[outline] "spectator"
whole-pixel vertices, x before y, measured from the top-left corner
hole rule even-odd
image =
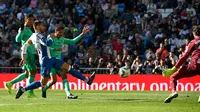
[[[146,13],[147,9],[147,6],[144,4],[142,3],[146,3],[141,1],[143,0],[138,0],[137,4],[136,8],[137,6],[137,9],[138,13],[142,16]]]
[[[167,65],[166,65],[164,60],[160,60],[160,64],[156,66],[155,67],[153,71],[154,74],[162,74],[162,71],[167,68]]]
[[[131,70],[135,71],[134,72],[134,74],[140,74],[141,72],[142,67],[142,63],[140,59],[139,58],[138,56],[133,62],[131,66]]]
[[[144,47],[145,49],[149,48],[153,48],[153,44],[154,40],[152,37],[152,35],[150,31],[148,34],[147,32],[147,37],[145,37],[144,42]]]
[[[81,17],[85,16],[84,12],[85,8],[83,7],[82,2],[81,4],[80,2],[78,7],[76,7],[76,11],[78,12],[79,17]]]
[[[112,19],[114,16],[115,12],[116,11],[112,9],[112,5],[110,4],[108,4],[108,10],[107,8],[104,12],[104,16],[107,18]]]
[[[20,20],[24,20],[26,15],[27,15],[24,11],[24,9],[20,9],[22,10],[18,13],[17,14],[17,18]]]
[[[36,8],[37,6],[37,4],[38,0],[31,0],[30,5],[29,7],[32,8]]]
[[[120,39],[117,39],[117,42],[113,43],[113,49],[118,53],[116,54],[121,54],[123,49],[123,44],[122,44]]]
[[[10,60],[7,60],[5,55],[2,55],[0,61],[0,66],[3,67],[8,67],[10,62],[8,61]]]
[[[189,16],[189,17],[193,17],[196,16],[196,11],[192,6],[191,4],[188,4],[188,9],[187,7],[186,11]]]
[[[0,15],[4,14],[2,13],[5,12],[6,8],[6,6],[2,0],[0,2]]]
[[[145,54],[146,54],[146,59],[149,60],[154,60],[155,58],[155,54],[154,54],[152,49],[148,49]]]
[[[108,33],[112,33],[116,31],[114,30],[117,29],[117,32],[120,33],[120,28],[119,24],[116,23],[116,20],[113,20],[111,25],[109,26]]]
[[[114,14],[116,17],[118,14],[118,5],[117,5],[115,0],[112,0],[112,5],[111,9],[114,10],[115,13]]]
[[[189,32],[189,30],[187,28],[187,24],[183,24],[183,29],[180,30],[179,35],[184,36],[188,36]]]
[[[142,41],[140,38],[140,35],[139,34],[135,34],[135,41],[134,48],[132,48],[139,52],[140,55],[143,55],[145,51]]]
[[[150,0],[150,2],[147,6],[147,13],[150,13],[155,14],[157,9],[157,7],[155,3],[154,4],[153,0]]]
[[[168,52],[165,47],[163,43],[160,43],[160,48],[159,48],[155,51],[157,52],[155,53],[160,55],[160,58],[161,60],[166,58],[168,56]]]
[[[95,68],[96,66],[94,59],[91,57],[89,57],[88,62],[87,66],[88,65],[87,67],[90,68]]]
[[[101,6],[102,6],[103,11],[106,11],[108,9],[108,5],[110,4],[106,3],[106,0],[102,0]]]
[[[80,45],[76,54],[76,58],[79,59],[85,59],[86,53],[85,49],[84,49],[83,45]]]
[[[21,48],[20,47],[22,46],[17,46],[17,50],[16,48],[12,53],[13,56],[17,58],[20,58],[21,54]]]
[[[99,61],[98,66],[97,64],[97,68],[104,68],[105,66],[103,58],[100,58]]]
[[[169,53],[169,58],[171,61],[176,63],[178,61],[178,57],[172,52]],[[174,65],[175,65],[175,64],[174,63]]]

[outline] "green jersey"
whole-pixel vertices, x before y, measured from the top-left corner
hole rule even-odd
[[[77,36],[76,38],[72,39],[68,39],[63,37],[57,38],[58,37],[53,38],[53,44],[52,44],[50,49],[50,53],[52,57],[55,57],[60,59],[61,57],[62,51],[55,50],[61,48],[65,45],[63,44],[74,44],[78,42],[81,38],[81,36]],[[47,37],[50,38],[50,35]]]
[[[23,46],[25,44],[28,39],[29,39],[32,34],[32,33],[31,29],[25,26],[24,27],[23,31],[22,32],[20,28],[18,31],[18,33],[16,37],[16,42],[21,42]],[[35,54],[35,52],[34,45],[31,45],[27,48],[30,53]]]

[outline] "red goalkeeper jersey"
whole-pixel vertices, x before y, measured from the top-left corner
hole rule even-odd
[[[196,38],[189,43],[188,46],[187,45],[185,51],[183,55],[178,61],[175,66],[178,68],[185,62],[190,55],[191,55],[191,60],[190,64],[194,64],[195,65],[200,64],[200,37]]]

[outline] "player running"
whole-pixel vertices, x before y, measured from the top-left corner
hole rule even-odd
[[[74,44],[78,42],[82,37],[83,33],[80,34],[80,35],[73,39],[68,39],[63,37],[64,33],[64,27],[62,26],[56,26],[55,31],[55,33],[52,33],[48,38],[54,37],[53,38],[53,44],[51,45],[50,52],[51,56],[56,58],[61,59],[62,51],[62,47],[63,49],[64,44]],[[56,75],[57,73],[60,77],[61,76],[64,88],[67,96],[66,98],[71,99],[77,99],[78,97],[79,96],[74,96],[74,95],[70,93],[70,87],[68,81],[66,77],[66,74],[60,74],[60,70],[56,70],[55,68],[51,68],[50,77],[51,75],[51,81],[49,81],[42,91],[43,91],[43,93],[42,97],[45,98],[46,98],[46,92],[51,86],[57,82],[57,78]]]
[[[200,74],[200,41],[200,26],[196,26],[194,27],[193,28],[193,32],[194,40],[191,41],[187,47],[186,45],[186,49],[183,56],[181,57],[173,68],[164,70],[163,72],[163,76],[168,77],[170,77],[170,81],[172,89],[172,94],[171,94],[165,99],[164,103],[170,103],[174,98],[178,97],[178,93],[176,91],[177,84],[177,80],[181,79],[182,78],[191,77]],[[191,53],[191,62],[187,65],[183,65],[184,63],[190,55]],[[200,96],[198,102],[200,103]]]
[[[23,66],[23,70],[24,68],[25,72],[20,74],[19,76],[12,80],[8,82],[6,82],[5,87],[11,95],[11,91],[12,85],[23,80],[29,76],[29,83],[32,83],[34,80],[36,72],[35,54],[35,49],[33,45],[30,45],[27,49],[26,58],[27,56],[26,61],[26,62]],[[31,14],[30,14],[25,17],[25,21],[24,26],[20,28],[16,37],[16,42],[21,42],[22,45],[24,45],[28,39],[29,39],[32,34],[32,30],[31,29],[33,25],[34,19],[33,15]],[[31,97],[35,97],[33,90],[30,90],[29,93],[28,97],[31,98]]]
[[[89,85],[91,85],[95,77],[95,72],[93,72],[91,76],[87,78],[84,76],[79,72],[73,69],[69,64],[65,63],[61,60],[54,57],[52,57],[51,58],[49,46],[50,47],[52,43],[52,39],[48,39],[41,34],[46,31],[46,27],[43,22],[39,21],[35,21],[33,25],[33,27],[35,31],[27,42],[23,45],[22,50],[22,59],[20,63],[20,65],[22,65],[26,62],[26,58],[27,48],[28,46],[33,44],[35,47],[37,51],[39,56],[39,60],[41,67],[41,79],[40,81],[36,81],[25,87],[22,87],[20,86],[17,91],[16,96],[15,98],[17,99],[26,91],[40,87],[45,87],[48,81],[49,74],[51,70],[51,68],[54,68],[58,70],[62,69],[63,74],[66,74],[67,72],[80,79],[84,81]],[[90,29],[89,27],[85,27],[82,32],[82,35],[86,34]]]

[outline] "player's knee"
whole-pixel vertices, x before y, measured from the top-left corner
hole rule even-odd
[[[71,68],[71,66],[69,64],[65,63],[64,63],[61,68],[61,70],[69,71]]]

